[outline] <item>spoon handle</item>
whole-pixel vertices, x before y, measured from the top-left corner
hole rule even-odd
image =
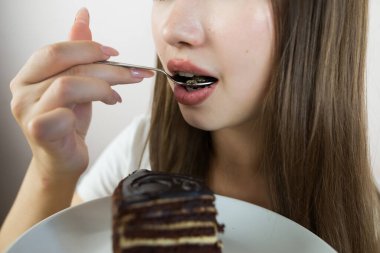
[[[96,62],[96,63],[109,65],[122,67],[129,68],[143,69],[158,72],[163,74],[173,81],[177,84],[189,87],[205,87],[217,82],[217,79],[212,77],[207,77],[200,81],[197,80],[189,83],[189,79],[188,78],[179,76],[175,78],[163,70],[158,68],[144,66],[125,63],[112,61],[98,61],[100,62]]]
[[[163,70],[157,68],[145,66],[131,64],[119,62],[111,61],[100,61],[96,63],[110,65],[114,66],[118,66],[128,68],[145,69],[145,70],[158,71],[163,73],[166,74]]]

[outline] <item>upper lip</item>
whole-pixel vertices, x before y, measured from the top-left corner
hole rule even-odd
[[[169,72],[173,75],[179,72],[190,73],[191,73],[198,76],[214,76],[206,70],[194,64],[190,61],[189,60],[177,59],[173,59],[168,61],[167,66]]]

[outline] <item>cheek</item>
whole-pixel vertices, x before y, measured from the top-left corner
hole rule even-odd
[[[263,6],[260,8],[256,8],[246,11],[240,18],[235,20],[233,25],[225,26],[224,30],[224,34],[220,33],[220,41],[223,41],[224,45],[220,45],[228,49],[225,53],[225,58],[222,62],[227,62],[241,77],[245,76],[252,79],[250,80],[264,79],[265,80],[272,63],[274,48],[274,32],[272,15],[269,6]]]
[[[270,4],[265,1],[265,3],[253,3],[247,7],[237,3],[235,8],[232,6],[228,6],[222,9],[218,10],[219,15],[213,15],[209,20],[210,27],[208,31],[214,32],[220,39],[236,43],[230,44],[237,46],[242,43],[249,41],[253,42],[263,40],[267,40],[267,38],[272,36],[274,31],[273,26],[273,16]],[[224,14],[222,19],[220,13]],[[225,9],[229,7],[233,9]],[[234,3],[230,5],[236,5]]]
[[[265,28],[266,24],[260,24],[260,23],[245,29],[240,33],[246,35],[237,35],[231,40],[224,42],[230,44],[229,50],[225,54],[220,62],[224,62],[228,63],[223,67],[226,78],[232,78],[234,85],[240,85],[242,89],[249,89],[253,82],[255,86],[261,86],[267,83],[272,64],[273,54],[273,35]]]

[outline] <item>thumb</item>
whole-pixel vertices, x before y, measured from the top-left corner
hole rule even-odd
[[[92,35],[91,31],[89,27],[89,19],[90,19],[88,10],[86,8],[82,8],[77,12],[74,23],[69,34],[69,40],[92,40]]]

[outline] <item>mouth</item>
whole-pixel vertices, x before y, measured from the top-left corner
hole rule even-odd
[[[216,78],[211,76],[197,75],[194,73],[180,72],[176,72],[173,76],[177,83],[177,84],[182,86],[188,91],[192,91],[200,89],[209,87],[217,82],[219,80]]]
[[[207,71],[195,65],[188,61],[184,60],[180,60],[170,60],[167,66],[169,71],[172,73],[177,85],[179,85],[183,87],[189,92],[209,87],[218,82],[218,79],[211,74]]]

